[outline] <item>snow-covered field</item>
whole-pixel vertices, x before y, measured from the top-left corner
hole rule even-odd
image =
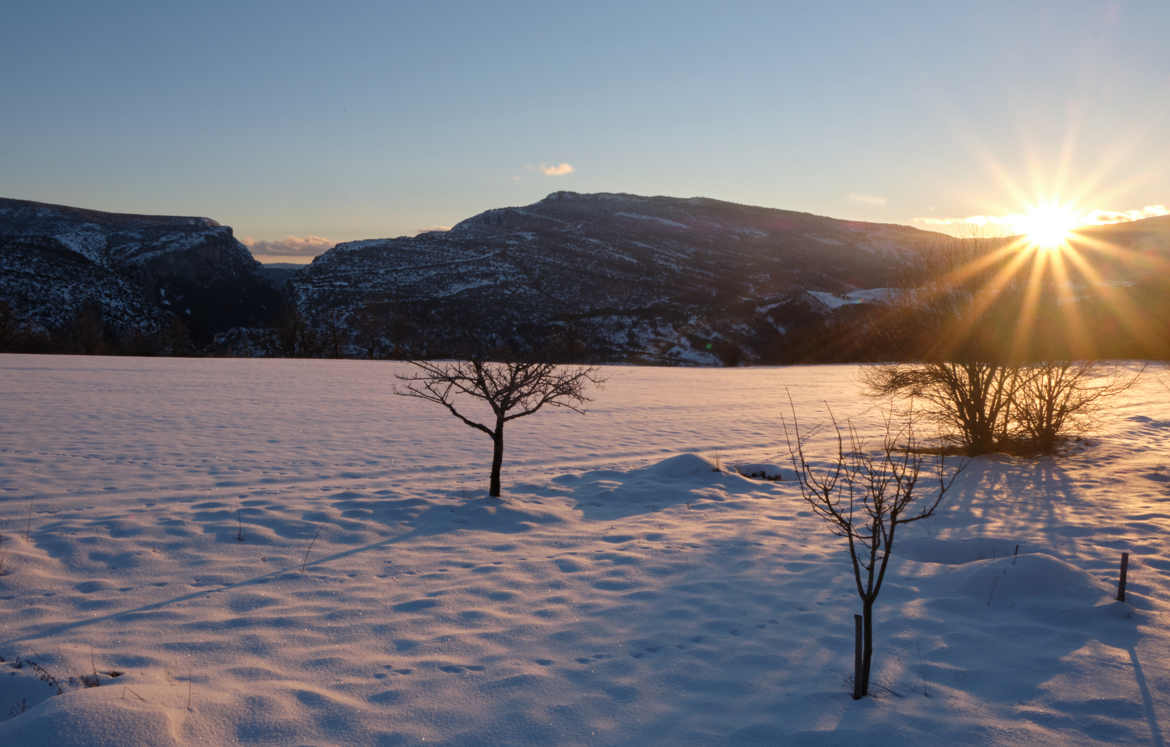
[[[877,611],[874,698],[851,700],[852,620],[857,601],[844,547],[803,505],[785,462],[779,418],[789,389],[806,428],[824,420],[824,401],[875,437],[881,406],[861,396],[854,366],[720,370],[610,367],[588,415],[545,412],[509,424],[502,502],[485,498],[490,442],[433,406],[391,394],[400,364],[346,361],[198,360],[0,356],[0,706],[0,744],[324,743],[741,744],[1164,743],[1170,719],[1170,393],[1158,368],[1104,414],[1088,447],[1059,459],[986,458],[973,461],[936,517],[904,529]],[[757,481],[711,469],[713,463],[780,463],[784,481]],[[1119,556],[1131,553],[1129,600],[1113,602]],[[829,444],[821,430],[810,450],[826,454]],[[63,696],[35,676],[59,679]]]

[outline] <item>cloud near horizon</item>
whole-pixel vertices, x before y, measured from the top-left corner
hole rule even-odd
[[[284,259],[302,258],[311,259],[323,253],[333,247],[336,242],[324,237],[313,235],[299,237],[290,235],[283,239],[275,240],[256,240],[250,237],[242,237],[240,242],[246,245],[255,257],[278,257]]]
[[[994,236],[1011,235],[1022,232],[1029,218],[1022,214],[1008,214],[1006,215],[975,215],[964,217],[917,217],[912,219],[913,224],[940,229],[964,229],[968,232],[983,236]],[[1170,209],[1166,205],[1156,204],[1137,209],[1123,210],[1095,209],[1079,214],[1078,227],[1086,227],[1108,225],[1170,215]]]
[[[1155,205],[1148,205],[1140,209],[1120,211],[1102,210],[1089,211],[1090,225],[1106,225],[1127,222],[1149,218],[1170,215],[1170,209],[1166,205],[1159,204]]]
[[[546,164],[542,163],[538,169],[546,176],[561,176],[573,173],[576,169],[569,163],[564,162],[553,164]]]

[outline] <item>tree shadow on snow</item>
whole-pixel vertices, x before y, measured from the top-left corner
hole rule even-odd
[[[22,635],[0,641],[0,647],[32,640],[51,637],[96,624],[126,620],[180,603],[204,598],[216,594],[267,583],[282,578],[295,578],[305,571],[356,555],[387,549],[398,543],[463,530],[508,534],[528,532],[535,526],[559,523],[562,519],[552,513],[512,506],[500,499],[485,497],[447,501],[417,499],[385,500],[348,493],[336,505],[351,509],[360,505],[376,520],[401,529],[399,534],[325,555],[309,557],[309,551],[305,552],[305,562],[229,583],[213,586],[141,606],[62,624],[56,624]],[[301,524],[304,546],[310,550],[315,537],[312,524]]]
[[[332,502],[333,507],[345,513],[361,511],[364,518],[392,527],[405,528],[407,532],[392,539],[397,542],[419,537],[432,536],[462,529],[501,533],[518,533],[528,531],[535,526],[558,523],[562,520],[554,514],[542,511],[534,506],[486,496],[468,498],[451,491],[438,496],[449,500],[429,500],[421,498],[408,498],[392,500],[376,496],[367,497],[350,494]]]

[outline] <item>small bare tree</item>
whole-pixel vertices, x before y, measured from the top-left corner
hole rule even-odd
[[[915,437],[913,413],[908,414],[904,423],[896,430],[892,418],[887,420],[882,447],[875,455],[867,453],[851,424],[845,432],[829,412],[836,435],[837,453],[822,470],[815,469],[806,457],[804,441],[791,400],[792,424],[782,421],[789,450],[802,496],[816,515],[826,521],[834,534],[847,539],[856,589],[861,600],[863,623],[863,664],[854,687],[854,698],[867,695],[873,650],[873,607],[883,583],[898,527],[931,517],[965,464],[947,472],[942,449],[937,451],[934,473],[937,484],[920,503],[916,493],[924,476],[925,452]]]
[[[465,424],[488,435],[494,441],[489,493],[493,498],[500,495],[500,477],[503,454],[505,424],[514,419],[536,413],[545,406],[565,408],[579,413],[590,399],[586,394],[587,387],[603,383],[595,368],[587,367],[566,368],[550,363],[522,362],[499,363],[473,360],[450,362],[409,361],[415,372],[397,376],[404,385],[396,394],[418,398],[442,405]],[[458,409],[455,403],[461,399],[481,400],[490,407],[493,418],[486,423],[473,420]]]

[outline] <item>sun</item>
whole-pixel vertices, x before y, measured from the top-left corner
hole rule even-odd
[[[1079,216],[1069,207],[1052,204],[1032,207],[1020,222],[1020,229],[1030,244],[1040,249],[1054,250],[1066,244],[1070,236],[1080,223]]]

